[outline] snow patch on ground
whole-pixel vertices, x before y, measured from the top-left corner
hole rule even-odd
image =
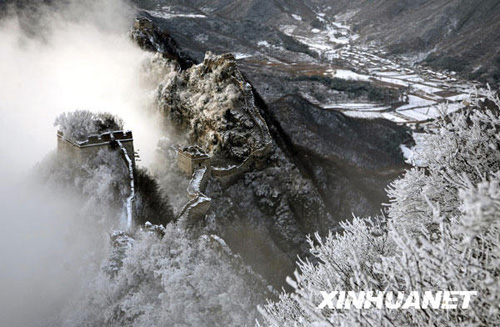
[[[379,118],[383,118],[383,117],[380,113],[376,112],[375,113],[371,112],[354,110],[349,110],[351,111],[343,111],[344,114],[350,117],[356,118],[371,119]]]
[[[201,43],[204,43],[208,41],[208,35],[204,34],[199,34],[195,36],[195,40]]]
[[[450,101],[459,101],[466,100],[470,98],[470,94],[463,93],[465,94],[460,94],[453,96],[447,97],[446,99]]]
[[[411,164],[411,161],[413,156],[413,152],[410,148],[403,144],[401,144],[400,147],[401,150],[405,159],[407,159],[404,161]]]
[[[257,44],[259,46],[267,47],[271,47],[271,44],[268,42],[264,40],[262,41],[258,41]]]
[[[414,95],[410,95],[408,96],[409,100],[409,104],[401,106],[396,110],[400,111],[405,110],[417,107],[422,107],[427,106],[434,105],[437,103],[434,101],[428,100]]]
[[[392,121],[396,123],[403,123],[407,122],[407,119],[403,118],[395,113],[391,112],[384,112],[383,114],[382,112],[381,118],[383,118]]]
[[[392,108],[389,106],[381,106],[380,104],[376,103],[329,103],[331,104],[327,104],[321,105],[322,108],[327,109],[355,109],[359,111],[382,111]]]
[[[149,11],[145,11],[147,12],[152,16],[165,19],[170,19],[178,17],[187,18],[206,18],[207,16],[202,14],[186,13],[177,13],[166,11],[155,11],[151,10]]]
[[[253,55],[252,54],[238,53],[233,53],[234,56],[236,60],[244,59],[246,58],[253,57]]]
[[[370,80],[370,76],[361,74],[359,74],[350,70],[345,70],[340,69],[336,70],[333,70],[332,75],[333,77],[342,79],[351,80],[355,80],[368,81]]]

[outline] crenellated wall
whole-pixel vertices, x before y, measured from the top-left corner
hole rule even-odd
[[[119,141],[126,150],[129,155],[133,165],[135,168],[135,161],[133,141],[133,135],[131,131],[119,131],[109,132],[98,135],[90,135],[85,141],[77,141],[64,138],[62,132],[58,131],[57,136],[57,147],[58,153],[66,155],[82,163],[97,156],[98,151],[104,148],[115,149],[119,149],[117,141]]]

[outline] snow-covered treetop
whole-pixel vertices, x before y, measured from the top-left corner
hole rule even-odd
[[[182,153],[183,153],[188,156],[194,158],[207,158],[208,156],[200,147],[195,145],[196,146],[190,146],[181,148]]]
[[[56,118],[54,125],[58,127],[59,131],[62,132],[64,139],[68,139],[76,141],[81,141],[86,140],[89,136],[123,129],[123,121],[116,116],[109,113],[94,113],[87,110],[78,110],[78,111],[63,113]]]

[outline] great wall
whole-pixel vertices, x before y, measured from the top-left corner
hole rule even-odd
[[[177,149],[178,157],[178,166],[181,171],[192,176],[187,191],[189,199],[177,216],[177,220],[188,222],[200,220],[204,217],[210,208],[211,200],[208,196],[203,193],[207,183],[210,178],[214,178],[226,186],[234,182],[243,174],[248,171],[251,166],[255,161],[268,155],[272,148],[272,139],[264,119],[260,114],[256,106],[252,91],[252,87],[244,78],[240,71],[236,66],[236,61],[233,54],[228,53],[215,57],[210,52],[206,56],[203,64],[206,69],[214,65],[221,65],[224,61],[235,68],[232,79],[239,88],[243,94],[245,104],[242,108],[256,126],[258,126],[262,146],[252,151],[240,164],[223,167],[212,166],[211,159],[202,149],[197,146],[186,147]]]
[[[133,141],[133,135],[131,131],[115,131],[107,132],[95,135],[89,135],[85,140],[79,141],[68,138],[66,138],[62,132],[58,130],[57,135],[57,147],[58,153],[69,157],[81,164],[88,162],[97,156],[100,150],[104,149],[120,151],[125,164],[126,164],[130,183],[130,194],[124,202],[123,212],[120,221],[121,228],[128,231],[132,229],[133,224],[135,193],[134,175],[135,159]]]
[[[203,218],[210,208],[211,200],[208,196],[203,193],[210,178],[213,177],[217,179],[224,185],[231,184],[243,174],[247,172],[256,159],[265,157],[271,151],[272,143],[268,142],[265,146],[254,151],[239,165],[233,165],[226,167],[215,167],[211,166],[210,159],[203,161],[204,165],[200,167],[195,167],[192,172],[191,179],[187,188],[187,193],[190,198],[178,215],[177,218],[178,221],[188,222],[196,221]],[[184,172],[189,171],[191,167],[195,166],[193,162],[197,160],[197,157],[191,157],[192,163],[185,159],[190,157],[186,153],[191,149],[196,148],[198,152],[202,151],[197,147],[188,147],[190,148],[178,149],[178,165],[180,170]],[[199,155],[204,158],[209,157],[203,151]]]
[[[93,135],[89,135],[88,138],[82,141],[78,141],[64,137],[63,132],[59,131],[57,133],[57,152],[69,154],[72,158],[82,162],[90,158],[95,157],[101,148],[115,148],[119,147],[118,140],[126,150],[128,154],[134,154],[133,135],[131,131],[116,131]],[[133,165],[135,166],[135,158],[133,155],[131,159]]]
[[[212,177],[225,186],[233,183],[251,168],[251,166],[268,155],[272,148],[272,139],[267,126],[256,105],[251,86],[246,80],[236,65],[235,56],[229,53],[218,56],[207,52],[202,68],[207,71],[217,66],[227,65],[233,68],[231,79],[236,85],[241,93],[243,100],[243,104],[236,109],[249,118],[250,125],[258,127],[252,131],[252,136],[257,140],[250,144],[249,154],[237,164],[225,166],[213,166],[210,155],[196,145],[177,149],[177,161],[180,171],[191,178],[186,191],[187,199],[176,218],[177,221],[189,222],[202,220],[210,208],[211,198],[204,193],[208,182]],[[101,148],[108,148],[121,151],[123,157],[129,169],[130,181],[130,196],[125,200],[124,211],[126,215],[126,228],[130,229],[132,224],[134,193],[134,183],[133,170],[135,166],[133,140],[132,131],[114,131],[95,135],[89,135],[85,140],[79,141],[65,138],[62,132],[57,132],[58,142],[58,149],[61,153],[65,153],[82,163],[90,158],[96,157]]]

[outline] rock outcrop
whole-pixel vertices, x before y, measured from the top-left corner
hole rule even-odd
[[[238,69],[234,57],[230,54],[218,56],[208,52],[203,63],[176,74],[173,78],[169,76],[161,82],[158,95],[159,109],[180,129],[188,133],[189,141],[200,146],[208,153],[217,159],[240,162],[262,149],[269,148],[271,140],[267,126],[255,106],[251,87],[245,80]],[[155,64],[163,64],[157,60]]]
[[[203,194],[210,199],[210,207],[205,218],[192,226],[219,235],[259,273],[274,285],[281,286],[286,276],[293,272],[297,255],[304,257],[308,255],[306,236],[317,231],[325,233],[334,228],[340,220],[349,219],[352,212],[359,214],[378,214],[387,182],[402,171],[405,166],[399,146],[408,136],[405,129],[388,122],[367,122],[349,118],[340,113],[325,112],[300,97],[286,97],[270,105],[266,104],[241,73],[233,55],[218,55],[208,52],[202,63],[182,71],[171,59],[158,54],[152,59],[150,71],[165,72],[160,81],[157,94],[158,108],[181,135],[187,136],[184,142],[199,146],[211,156],[212,175]],[[207,206],[198,206],[196,197],[191,204],[205,210]],[[168,160],[177,160],[175,151]],[[165,173],[171,172],[165,165]]]
[[[176,43],[170,35],[164,31],[160,30],[151,20],[146,17],[138,17],[135,21],[133,27],[130,32],[130,37],[144,50],[161,54],[164,58],[168,58],[177,61],[182,69],[187,69],[193,65],[193,61],[186,55],[179,50]]]

